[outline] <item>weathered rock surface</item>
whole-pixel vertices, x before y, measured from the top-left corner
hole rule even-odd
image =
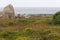
[[[2,14],[3,12],[2,17],[5,18],[15,18],[15,14],[13,6],[10,4],[8,5],[4,8]]]

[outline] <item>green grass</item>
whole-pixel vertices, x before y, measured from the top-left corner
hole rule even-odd
[[[31,18],[25,19],[27,18],[15,19],[0,19],[0,40],[60,40],[60,25],[47,24],[49,23],[47,22],[53,18],[47,18],[43,17],[45,18]]]
[[[49,29],[39,31],[35,30],[34,30],[31,28],[27,28],[21,31],[13,31],[15,32],[8,31],[0,32],[0,38],[2,38],[4,40],[59,40],[60,38],[60,34],[57,32],[51,31],[53,30],[47,30]]]

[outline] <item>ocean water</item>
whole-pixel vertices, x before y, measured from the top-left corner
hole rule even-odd
[[[60,7],[14,7],[15,12],[21,14],[53,14],[59,11],[60,11]],[[2,11],[4,9],[0,7],[0,11]]]

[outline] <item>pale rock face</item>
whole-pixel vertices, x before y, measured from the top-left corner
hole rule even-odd
[[[3,16],[2,14],[3,18],[15,18],[15,14],[13,6],[10,4],[4,8],[3,11]]]

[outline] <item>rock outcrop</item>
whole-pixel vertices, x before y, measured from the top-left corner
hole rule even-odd
[[[6,6],[3,10],[2,18],[3,17],[4,18],[15,18],[15,14],[13,6],[10,4]]]

